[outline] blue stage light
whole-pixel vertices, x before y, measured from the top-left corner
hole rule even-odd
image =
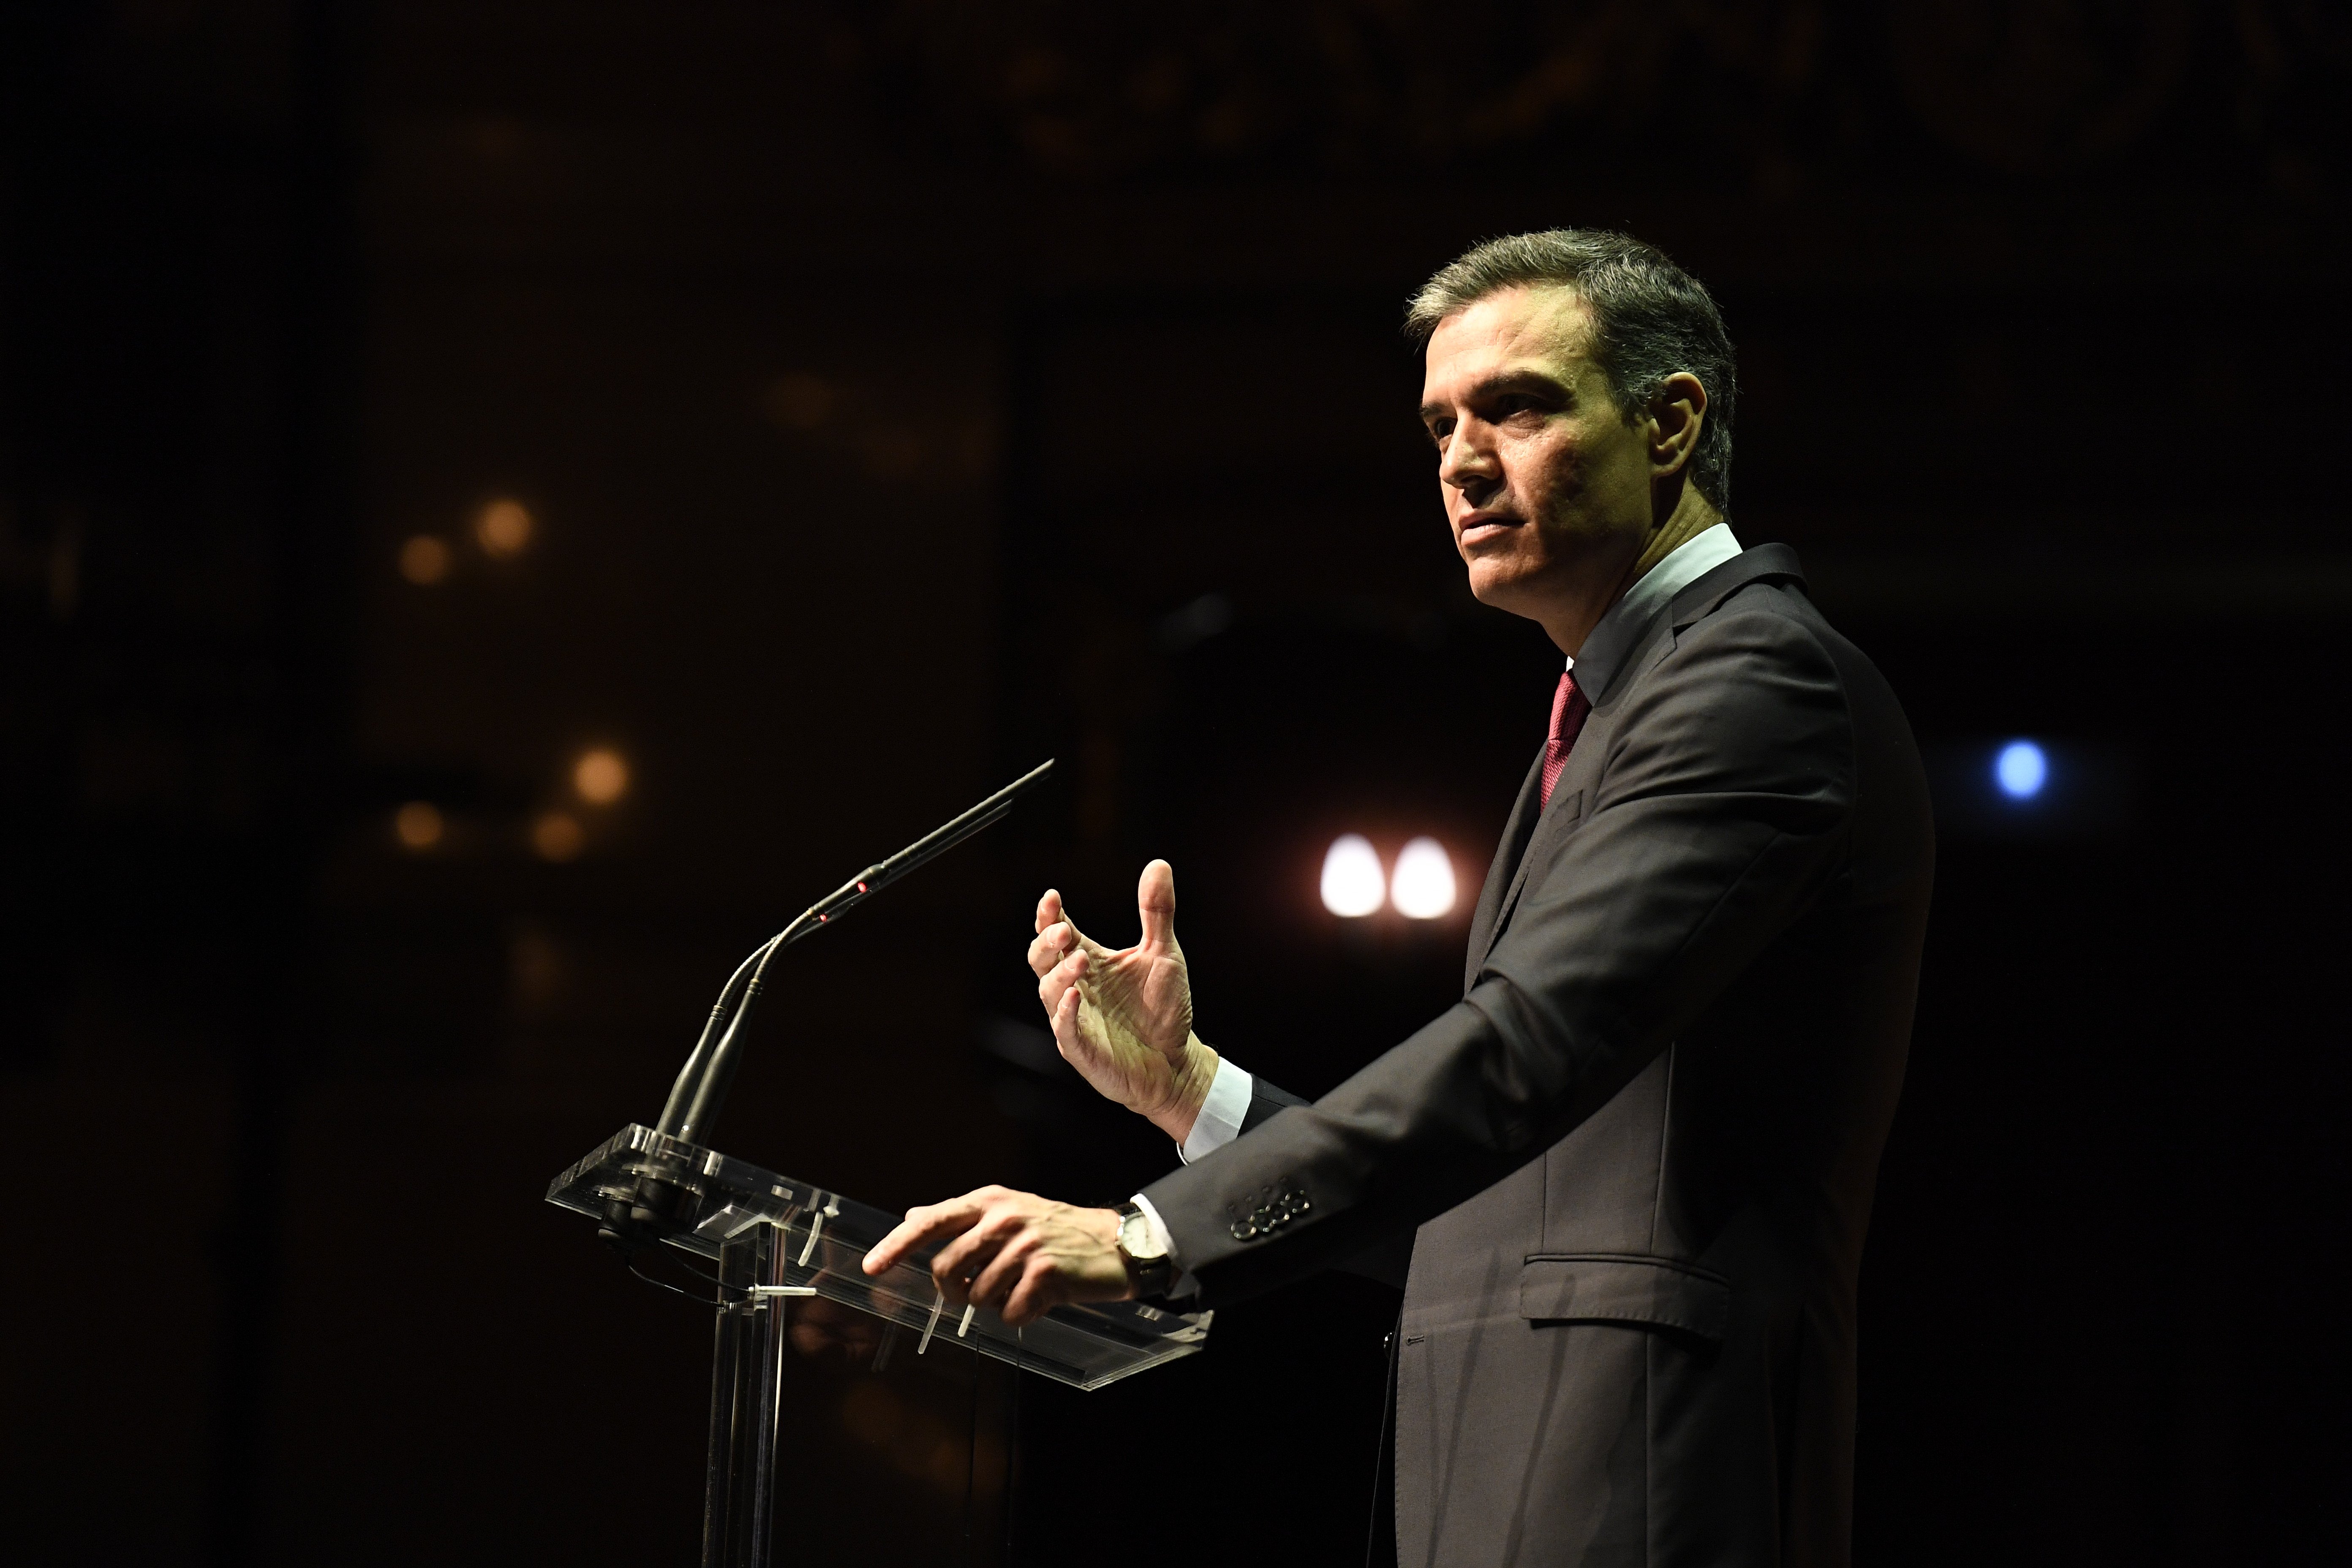
[[[1993,768],[1995,782],[2005,795],[2016,801],[2031,800],[2039,795],[2047,782],[2049,771],[2048,760],[2042,749],[2032,741],[2019,740],[2006,744],[1996,756]]]

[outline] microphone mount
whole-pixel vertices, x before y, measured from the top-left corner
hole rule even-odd
[[[685,1142],[696,1142],[715,1121],[739,1065],[742,1025],[761,993],[768,965],[778,952],[835,922],[858,903],[1004,817],[1018,798],[1042,784],[1055,763],[1050,759],[933,832],[886,859],[869,866],[812,906],[744,959],[725,985],[697,1043],[674,1082],[656,1130]],[[652,1237],[654,1230],[674,1217],[664,1212],[674,1197],[668,1184],[649,1177],[641,1182],[635,1203],[611,1202],[600,1236],[626,1253]]]

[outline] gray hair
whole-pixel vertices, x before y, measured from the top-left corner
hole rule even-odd
[[[1709,403],[1689,468],[1690,480],[1717,510],[1728,515],[1728,483],[1737,386],[1735,353],[1717,306],[1705,287],[1658,250],[1628,237],[1599,229],[1557,229],[1494,238],[1475,247],[1436,272],[1409,303],[1404,330],[1423,344],[1441,322],[1492,294],[1515,287],[1552,285],[1571,288],[1584,302],[1593,321],[1593,361],[1607,380],[1616,409],[1630,422],[1645,411],[1671,374],[1686,372],[1700,380]]]

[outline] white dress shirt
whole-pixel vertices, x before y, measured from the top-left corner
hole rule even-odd
[[[1567,658],[1566,668],[1583,672],[1577,685],[1591,704],[1604,699],[1627,658],[1675,594],[1706,574],[1743,552],[1727,522],[1711,526],[1670,552],[1639,580],[1602,616],[1587,637],[1579,655]],[[1236,1139],[1255,1092],[1253,1076],[1223,1055],[1192,1130],[1179,1150],[1180,1158],[1189,1165]],[[1172,1238],[1157,1209],[1139,1192],[1131,1200],[1140,1210],[1155,1244],[1173,1254]]]

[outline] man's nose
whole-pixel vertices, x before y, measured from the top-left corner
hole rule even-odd
[[[1473,421],[1465,420],[1455,427],[1442,451],[1440,468],[1441,483],[1466,492],[1488,487],[1499,478],[1501,467],[1485,431]]]

